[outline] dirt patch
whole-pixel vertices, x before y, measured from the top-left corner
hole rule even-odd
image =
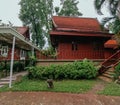
[[[64,93],[48,92],[4,92],[0,93],[0,105],[120,105],[120,97],[116,96],[110,96],[100,95],[96,95],[97,92],[103,90],[105,86],[105,82],[101,81],[99,81],[92,89],[85,94],[78,94]]]
[[[96,94],[100,91],[102,91],[105,87],[106,83],[103,81],[101,81],[97,80],[100,81],[96,83],[94,87],[93,85],[93,87],[89,92],[88,90],[87,94]]]
[[[79,94],[63,93],[47,92],[2,92],[4,93],[0,93],[0,105],[120,105],[120,97],[104,96],[100,95],[86,94]]]

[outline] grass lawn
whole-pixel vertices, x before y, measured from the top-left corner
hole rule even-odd
[[[54,88],[51,89],[47,87],[47,85],[46,81],[38,80],[28,80],[25,76],[22,81],[17,83],[12,84],[12,88],[11,89],[7,88],[9,87],[7,86],[0,88],[0,90],[1,92],[6,91],[49,91],[58,92],[62,92],[77,93],[84,93],[91,89],[92,89],[92,87],[96,84],[96,80],[66,80],[58,81],[54,81]]]
[[[21,82],[14,83],[12,84],[12,88],[10,89],[9,90],[8,86],[3,86],[5,87],[0,88],[0,92],[9,91],[43,91],[56,92],[60,92],[75,93],[85,93],[90,90],[97,84],[102,80],[68,80],[54,81],[54,88],[51,89],[47,87],[47,85],[46,81],[40,80],[30,80],[26,77],[24,77]],[[118,84],[113,83],[109,83],[105,82],[104,84],[105,84],[104,90],[98,92],[98,94],[110,95],[115,96],[120,96],[120,85]]]
[[[107,83],[103,91],[99,92],[99,94],[109,95],[114,96],[120,96],[120,84],[112,83]]]

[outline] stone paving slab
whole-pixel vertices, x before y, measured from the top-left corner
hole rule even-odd
[[[5,86],[3,85],[9,84],[9,80],[10,76],[6,76],[8,77],[1,78],[0,81],[0,87]],[[18,73],[14,74],[13,73],[12,80],[13,81],[14,81],[18,78],[16,77],[20,75],[23,76],[27,75],[27,72],[25,71],[21,72]]]

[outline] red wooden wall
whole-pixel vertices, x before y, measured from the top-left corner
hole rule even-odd
[[[92,43],[82,43],[78,44],[78,49],[73,51],[72,48],[72,47],[71,43],[59,43],[58,48],[58,55],[57,59],[82,59],[86,58],[91,59],[104,59],[105,58],[104,55],[105,51],[102,47],[100,50],[94,50],[93,45]],[[111,55],[109,52],[107,53]]]
[[[6,57],[0,56],[0,60],[11,60],[11,48],[9,48],[8,51],[8,56]],[[20,58],[20,50],[19,49],[15,49],[14,58],[14,60],[19,60]]]

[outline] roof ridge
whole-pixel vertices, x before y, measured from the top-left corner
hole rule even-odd
[[[78,18],[89,19],[94,19],[98,20],[96,16],[96,18],[90,17],[80,17],[68,16],[52,16],[55,17],[68,18],[76,18],[80,19]]]

